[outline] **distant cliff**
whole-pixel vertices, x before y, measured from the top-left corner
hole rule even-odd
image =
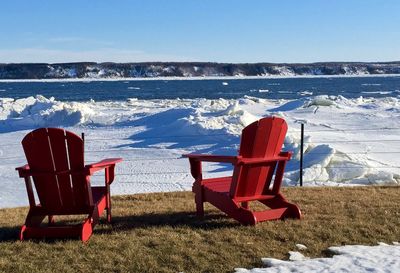
[[[389,74],[400,74],[400,62],[377,62],[373,63],[343,62],[325,62],[304,64],[274,63],[243,63],[238,64],[226,63],[188,62],[157,62],[135,63],[101,63],[84,62],[80,63],[70,63],[48,64],[44,63],[26,64],[0,64],[0,79],[55,79],[78,78],[117,78],[140,77],[148,78],[161,77],[198,77],[249,76],[289,76],[312,75],[366,75]]]

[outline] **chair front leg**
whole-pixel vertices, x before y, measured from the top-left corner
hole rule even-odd
[[[204,199],[203,195],[202,178],[202,166],[201,161],[193,159],[194,158],[189,158],[190,165],[191,169],[191,173],[195,180],[192,187],[192,191],[195,193],[195,197],[196,211],[197,216],[202,217],[204,216]]]
[[[112,166],[105,168],[105,180],[106,198],[106,206],[107,220],[110,224],[111,222],[112,217],[111,210],[111,203],[110,188],[110,184],[113,182],[115,174],[115,165],[112,165]]]
[[[26,218],[25,225],[29,227],[39,227],[41,223],[42,223],[46,216],[46,215],[36,211],[35,210],[31,208],[28,213],[27,217]]]
[[[201,161],[197,160],[193,158],[189,158],[190,168],[192,177],[196,180],[202,180],[202,165]]]
[[[201,184],[201,180],[195,180],[194,184],[193,182],[192,190],[195,194],[195,196],[196,212],[197,216],[202,217],[204,216],[204,205],[203,188]]]
[[[48,226],[53,226],[55,222],[54,217],[54,215],[48,215]]]
[[[110,166],[109,166],[105,168],[105,182],[106,184],[110,184],[114,181],[115,173],[115,164]]]
[[[24,178],[29,201],[30,207],[35,207],[36,205],[36,203],[34,195],[32,186],[31,177],[29,176],[25,176]]]
[[[110,189],[110,185],[106,183],[106,205],[107,221],[109,223],[111,223],[112,216],[111,211],[111,202]]]

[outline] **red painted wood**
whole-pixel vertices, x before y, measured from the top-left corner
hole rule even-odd
[[[21,228],[22,235],[21,233],[21,240],[23,240],[29,238],[50,238],[71,237],[77,237],[81,235],[81,230],[83,230],[79,227],[67,227],[63,226],[57,227],[28,227],[24,225],[23,232]]]
[[[272,158],[278,156],[283,144],[287,128],[286,122],[282,118],[273,117],[271,118],[265,118],[255,122],[244,129],[242,135],[242,139],[239,154],[244,157],[257,158]],[[235,192],[232,196],[233,198],[257,195],[261,194],[265,188],[268,188],[276,166],[276,161],[272,161],[268,164],[264,164],[262,167],[258,166],[244,166],[241,171],[241,175],[235,187]],[[249,126],[250,130],[247,129]]]
[[[62,129],[53,128],[48,130],[48,135],[49,141],[51,145],[51,152],[52,152],[55,171],[70,171],[71,169],[69,165],[69,159],[66,142],[66,132]],[[61,208],[70,207],[75,207],[75,195],[73,190],[71,177],[70,174],[58,174],[60,175],[55,175],[59,190],[58,195],[54,195],[55,198],[59,197],[60,206]]]
[[[237,162],[238,158],[239,157],[233,156],[228,156],[210,155],[205,155],[191,154],[187,154],[189,155],[184,155],[184,157],[191,158],[198,161],[218,162],[220,162],[232,163],[233,164]]]
[[[31,170],[48,173],[46,176],[33,176],[33,180],[38,194],[39,200],[43,207],[56,208],[60,206],[59,199],[53,197],[59,194],[56,178],[52,173],[54,169],[46,127],[34,131],[25,136],[22,143],[29,166]]]
[[[196,209],[199,216],[204,214],[203,202],[209,202],[231,217],[244,224],[254,225],[258,222],[275,219],[282,219],[287,217],[300,218],[301,212],[297,206],[286,201],[280,193],[280,189],[285,166],[291,156],[291,152],[281,152],[288,125],[283,119],[276,117],[268,117],[255,122],[243,129],[238,156],[225,156],[190,154],[184,156],[189,158],[192,175],[195,179],[192,190],[195,194]],[[230,163],[234,166],[233,175],[229,177],[224,177],[208,179],[203,179],[201,161]],[[248,209],[250,201],[258,201],[270,208],[263,211],[255,212]],[[275,180],[271,182],[275,172]]]
[[[102,168],[107,167],[111,165],[122,161],[122,159],[120,158],[108,158],[103,160],[102,160],[98,162],[86,165],[87,168],[91,169],[98,168]]]
[[[28,133],[24,138],[22,143],[28,164],[24,166],[16,168],[20,177],[25,178],[30,207],[25,223],[21,229],[20,236],[21,240],[34,237],[59,237],[80,236],[83,242],[88,240],[103,211],[107,208],[107,220],[111,221],[111,204],[109,186],[114,179],[115,164],[121,161],[121,158],[106,159],[99,162],[85,166],[83,140],[78,136],[65,130],[56,128],[41,128]],[[54,226],[54,215],[68,215],[71,214],[88,214],[87,218],[78,226]],[[97,187],[90,187],[90,174],[103,169],[105,170],[105,186]],[[33,195],[33,190],[29,183],[32,176],[40,203],[36,204]],[[49,222],[47,227],[40,225],[48,215]]]
[[[77,171],[82,171],[84,168],[84,145],[83,141],[80,137],[75,134],[71,132],[66,132],[67,147],[69,158],[69,163],[71,170]],[[88,193],[90,189],[86,182],[86,176],[83,174],[75,174],[70,176],[74,193],[75,207],[90,207],[91,205],[89,201]]]

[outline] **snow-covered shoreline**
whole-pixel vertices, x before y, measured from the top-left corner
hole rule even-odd
[[[284,179],[285,186],[299,185],[299,170],[300,124],[305,123],[304,170],[303,180],[306,186],[330,186],[396,184],[400,183],[400,139],[397,134],[400,129],[398,122],[400,99],[395,97],[350,99],[340,96],[326,96],[308,97],[292,100],[269,100],[246,96],[240,99],[172,99],[142,100],[131,98],[126,101],[90,102],[62,102],[55,99],[38,96],[14,100],[5,98],[0,98],[0,173],[3,178],[3,192],[0,198],[0,207],[20,206],[27,203],[24,188],[16,174],[14,168],[25,163],[24,155],[20,143],[24,135],[31,130],[40,127],[62,127],[77,133],[85,132],[86,160],[92,162],[107,157],[122,157],[126,160],[118,166],[116,182],[113,186],[113,194],[129,194],[147,192],[190,190],[192,181],[187,160],[180,158],[183,153],[197,152],[219,154],[235,154],[238,147],[241,130],[247,125],[264,116],[274,115],[283,117],[289,123],[289,129],[285,142],[285,150],[293,151],[294,155],[287,167]],[[230,175],[231,166],[213,163],[205,166],[204,170],[208,176]],[[93,182],[100,183],[102,177],[96,177]]]
[[[384,77],[400,77],[400,74],[341,74],[339,75],[279,75],[257,76],[221,76],[187,77],[177,77],[173,76],[167,77],[126,77],[104,78],[60,78],[38,79],[0,79],[0,83],[3,82],[7,83],[8,82],[77,82],[112,81],[154,81],[161,80],[159,81],[180,80],[243,80],[266,79],[280,79],[303,78],[353,78]]]

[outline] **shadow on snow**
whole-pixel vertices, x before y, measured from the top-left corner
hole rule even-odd
[[[186,118],[192,113],[192,109],[171,109],[166,111],[147,116],[133,122],[133,126],[146,126],[146,131],[135,134],[128,138],[132,140],[131,144],[116,146],[119,148],[127,147],[138,148],[182,149],[187,150],[191,153],[200,153],[224,155],[236,155],[239,146],[240,138],[236,136],[226,133],[226,129],[211,130],[207,130],[196,124],[190,124]],[[225,164],[215,171],[216,172],[227,170],[233,169]]]

